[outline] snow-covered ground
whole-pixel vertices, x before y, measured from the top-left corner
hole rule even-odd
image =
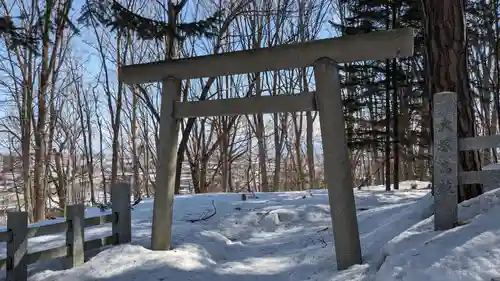
[[[432,228],[432,197],[426,187],[428,183],[418,182],[418,189],[410,189],[410,183],[404,182],[398,191],[385,192],[383,185],[355,191],[359,226],[365,263],[341,272],[336,271],[331,224],[326,190],[316,190],[312,192],[258,193],[257,197],[242,201],[239,194],[182,195],[175,198],[173,241],[175,250],[164,252],[154,252],[149,249],[152,206],[152,200],[142,201],[133,211],[133,244],[116,246],[102,252],[80,267],[57,272],[58,265],[54,262],[36,265],[32,270],[37,273],[31,277],[30,281],[107,281],[230,280],[307,280],[330,281],[338,280],[379,281],[403,280],[408,281],[496,280],[500,275],[500,189],[493,190],[477,198],[461,204],[459,213],[462,226],[443,232],[435,232]],[[29,244],[30,252],[64,244],[63,235],[54,235],[30,239]],[[110,234],[110,226],[101,226],[86,230],[87,240]],[[217,213],[206,221],[188,222],[212,214],[215,205]],[[87,216],[95,215],[96,210],[87,210]]]

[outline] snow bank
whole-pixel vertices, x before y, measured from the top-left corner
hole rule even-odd
[[[429,281],[481,281],[493,281],[500,277],[500,220],[498,216],[500,212],[500,188],[486,193],[477,198],[462,203],[459,207],[459,222],[463,225],[447,231],[433,231],[433,217],[423,220],[405,231],[393,239],[384,247],[385,261],[376,275],[376,281],[389,281],[393,280],[416,281],[424,280]]]
[[[80,281],[101,280],[105,281],[200,280],[270,280],[307,280],[330,281],[353,280],[364,281],[370,269],[370,264],[359,265],[340,273],[336,271],[333,238],[327,192],[323,189],[310,192],[256,193],[257,197],[242,202],[240,196],[232,194],[216,194],[179,196],[175,198],[173,240],[175,250],[167,252],[154,252],[146,249],[150,242],[152,202],[147,200],[137,205],[132,214],[133,222],[133,245],[123,245],[104,251],[80,267],[64,271],[46,270],[31,277],[30,281]],[[381,256],[380,248],[406,228],[403,223],[410,226],[423,219],[424,213],[413,214],[415,209],[424,210],[429,203],[429,198],[425,197],[429,190],[410,189],[385,193],[384,188],[374,187],[368,190],[356,191],[356,201],[364,254],[374,260]],[[187,221],[201,217],[212,209],[215,204],[218,213],[208,220],[192,223]]]
[[[443,232],[433,232],[433,199],[426,188],[426,183],[417,184],[422,188],[412,189],[410,183],[402,183],[399,191],[386,192],[383,186],[371,187],[355,192],[359,227],[365,264],[354,266],[342,272],[336,271],[331,224],[327,193],[323,190],[313,190],[311,194],[304,192],[270,193],[258,193],[256,197],[241,202],[239,195],[229,194],[189,195],[175,197],[173,241],[175,250],[164,252],[149,251],[151,219],[152,200],[141,202],[133,211],[133,244],[117,246],[102,252],[81,267],[62,271],[46,270],[32,276],[29,281],[167,281],[180,280],[203,281],[207,280],[270,281],[279,280],[300,281],[304,280],[329,281],[390,281],[394,280],[413,281],[473,281],[480,280],[491,281],[500,276],[500,188],[460,204],[459,215],[462,226]],[[214,204],[217,209],[216,215],[207,220],[191,223],[189,219],[196,219],[211,211]]]
[[[414,180],[410,180],[412,181],[403,181],[399,183],[399,191],[403,190],[418,189],[427,189],[429,186],[429,182]],[[385,185],[376,185],[374,186],[363,186],[362,185],[361,190],[385,190]],[[391,189],[393,189],[394,184],[391,184]],[[499,168],[497,169],[500,169],[500,165],[499,163]]]

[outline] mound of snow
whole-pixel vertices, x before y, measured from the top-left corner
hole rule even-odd
[[[277,280],[300,281],[342,281],[346,280],[367,281],[374,273],[373,264],[383,256],[381,249],[392,239],[408,228],[429,216],[428,210],[432,203],[428,190],[418,189],[386,192],[382,189],[373,188],[372,190],[355,191],[363,253],[367,263],[352,267],[348,270],[340,272],[336,270],[333,237],[327,191],[323,190],[312,190],[312,195],[304,196],[304,192],[259,193],[258,198],[241,201],[239,197],[229,194],[214,194],[175,197],[173,237],[174,250],[154,252],[138,245],[121,245],[104,251],[80,267],[62,271],[47,270],[31,276],[30,281],[138,281],[201,280],[242,281],[273,281]],[[152,200],[146,200],[132,210],[133,226],[133,244],[150,245]],[[187,221],[213,211],[215,205],[218,213],[209,219],[193,223]]]
[[[193,244],[190,244],[178,249],[171,251],[166,255],[165,252],[148,250],[140,246],[130,245],[120,245],[100,253],[89,262],[82,266],[71,270],[59,271],[45,271],[31,277],[29,281],[80,281],[101,280],[111,281],[134,280],[149,281],[166,280],[184,280],[175,278],[172,273],[177,271],[182,272],[192,272],[192,275],[200,277],[204,269],[209,268],[215,264],[210,255],[204,248]],[[200,276],[196,275],[198,271]],[[154,270],[154,274],[150,273]]]
[[[401,184],[402,190],[386,192],[383,186],[366,188],[355,191],[358,222],[365,264],[354,266],[342,272],[336,272],[333,237],[328,202],[328,193],[316,189],[310,197],[298,192],[276,193],[258,193],[258,199],[241,201],[238,196],[221,194],[176,197],[173,234],[174,250],[166,252],[149,250],[138,245],[120,245],[104,251],[80,267],[62,271],[47,270],[31,276],[30,281],[159,281],[179,280],[268,281],[280,280],[299,281],[397,281],[500,281],[500,189],[495,189],[476,198],[462,203],[459,207],[460,226],[447,231],[433,231],[433,198],[425,187],[425,182],[417,182],[420,188],[411,189],[411,182]],[[133,210],[134,243],[148,245],[151,223],[152,201],[145,201]],[[215,205],[217,209],[217,215],[207,220],[191,223],[186,219],[200,217],[212,210]],[[59,236],[42,242],[63,242]],[[101,226],[100,233],[110,226]],[[86,231],[89,239],[93,233]]]
[[[445,231],[433,231],[433,216],[414,225],[390,241],[383,249],[386,258],[376,275],[375,281],[403,280],[408,281],[487,281],[500,280],[500,220],[498,216],[500,212],[500,189],[495,189],[476,198],[463,202],[459,207],[459,221],[462,225],[453,229]]]
[[[299,217],[298,212],[290,209],[275,209],[277,210],[272,210],[267,213],[264,213],[258,222],[263,228],[267,232],[272,232],[276,231],[277,227],[286,223],[295,221]]]
[[[384,220],[378,216],[381,214],[388,216],[388,212],[384,212],[385,207],[376,208],[364,212],[364,216],[359,216],[359,221],[361,232],[361,237],[364,259],[367,262],[374,262],[379,265],[383,260],[384,254],[382,250],[386,243],[401,233],[423,220],[433,215],[433,197],[429,192],[426,196],[415,202],[396,205],[389,205],[391,211],[388,219]],[[372,227],[371,230],[363,231],[367,227]]]

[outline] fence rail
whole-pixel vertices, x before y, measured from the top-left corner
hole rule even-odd
[[[28,266],[42,260],[47,260],[66,257],[64,267],[68,269],[83,264],[85,259],[85,252],[96,250],[108,245],[127,243],[131,241],[131,217],[130,198],[131,192],[130,183],[120,183],[112,187],[112,213],[101,216],[85,218],[85,208],[83,204],[67,205],[66,221],[51,224],[32,227],[28,227],[28,212],[8,212],[7,225],[7,231],[0,232],[0,242],[7,242],[7,257],[0,260],[0,268],[6,267],[6,281],[26,281],[28,276]],[[36,252],[28,253],[28,239],[57,233],[66,233],[66,245]],[[85,227],[97,226],[107,223],[112,223],[112,235],[100,238],[85,241],[84,232]]]
[[[433,131],[434,135],[433,150],[433,161],[435,213],[435,229],[440,230],[452,228],[457,221],[457,186],[460,184],[482,184],[485,190],[497,188],[500,182],[500,170],[464,171],[460,171],[459,162],[459,152],[465,151],[496,148],[500,148],[500,135],[458,138],[457,123],[458,125],[457,112],[457,98],[455,93],[451,92],[443,92],[433,95]]]

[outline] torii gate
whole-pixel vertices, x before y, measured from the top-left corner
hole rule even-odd
[[[375,32],[280,46],[195,57],[124,66],[119,69],[119,79],[126,84],[134,84],[163,81],[161,102],[158,157],[152,228],[152,250],[169,250],[171,246],[172,223],[177,147],[178,149],[179,119],[191,117],[222,116],[319,110],[324,159],[325,178],[328,189],[337,263],[337,269],[342,270],[352,265],[361,263],[362,259],[353,190],[352,172],[345,135],[345,128],[337,63],[371,60],[381,60],[404,56],[412,56],[414,48],[413,31],[410,27],[392,30]],[[267,96],[186,102],[177,101],[181,91],[181,80],[186,79],[232,75],[306,67],[313,65],[317,91],[293,95]]]

